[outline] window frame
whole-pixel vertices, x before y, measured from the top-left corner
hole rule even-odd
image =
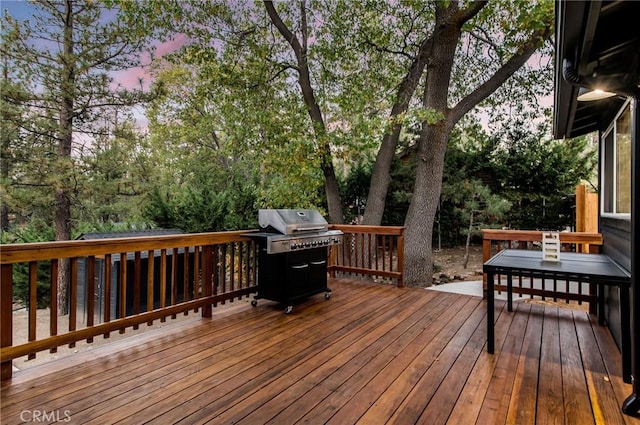
[[[617,207],[617,184],[618,180],[616,171],[617,167],[617,124],[620,118],[628,110],[633,127],[634,105],[629,98],[623,105],[617,113],[607,129],[602,134],[600,139],[601,143],[599,162],[599,168],[600,174],[599,178],[600,188],[600,211],[601,217],[625,220],[631,220],[631,213],[619,213],[616,211]],[[613,133],[613,145],[610,150],[612,157],[610,161],[606,156],[607,148],[606,140]],[[606,184],[608,160],[612,168],[610,171],[612,180],[610,189]],[[610,200],[612,212],[605,211],[605,199]],[[612,193],[606,193],[609,189]]]

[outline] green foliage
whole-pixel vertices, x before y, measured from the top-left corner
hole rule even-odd
[[[471,216],[473,214],[472,236],[478,236],[477,231],[484,227],[509,227],[517,229],[542,229],[561,230],[573,224],[572,209],[574,202],[573,194],[577,184],[591,176],[596,161],[595,152],[588,146],[586,138],[563,141],[548,140],[548,130],[542,127],[533,132],[521,130],[525,126],[516,122],[509,129],[491,136],[477,123],[467,122],[464,129],[457,128],[453,133],[447,149],[440,207],[434,225],[443,246],[460,246],[469,232]],[[383,223],[402,226],[411,197],[416,156],[413,146],[406,146],[394,159],[391,172],[392,178]],[[366,199],[372,163],[366,162],[352,166],[341,182],[348,218],[353,219]]]
[[[27,225],[2,233],[2,243],[22,243],[45,242],[55,240],[55,235],[53,226],[39,219],[35,219],[30,221]],[[37,277],[36,292],[37,308],[44,308],[49,307],[50,303],[51,266],[49,261],[39,261],[37,268]],[[29,283],[29,263],[16,263],[13,268],[13,291],[14,299],[19,300],[24,306],[28,305],[30,296]]]
[[[193,181],[181,188],[174,185],[167,188],[156,186],[147,198],[143,211],[143,216],[162,228],[178,228],[188,233],[199,232],[209,232],[255,228],[257,224],[256,207],[256,192],[255,177],[243,176],[232,176],[228,174],[219,176],[209,175]]]
[[[13,159],[11,174],[2,178],[12,190],[3,193],[3,202],[24,222],[35,216],[52,221],[52,188],[73,181],[74,225],[94,227],[151,221],[163,227],[179,227],[186,231],[225,230],[253,226],[257,207],[317,207],[324,203],[320,162],[321,150],[296,82],[297,65],[289,46],[270,25],[262,4],[222,1],[107,1],[104,5],[116,8],[120,39],[141,50],[143,40],[184,37],[182,48],[153,60],[153,99],[136,91],[120,99],[106,88],[118,83],[106,72],[135,64],[137,55],[126,55],[103,69],[88,69],[79,85],[76,130],[89,136],[91,143],[73,145],[76,154],[70,161],[54,161],[56,117],[43,107],[37,119],[16,101],[3,110],[3,116],[14,117],[17,135],[3,137],[3,157]],[[391,2],[341,0],[305,3],[310,25],[307,49],[311,83],[321,108],[335,166],[346,174],[341,180],[347,222],[359,215],[366,200],[372,160],[382,138],[393,124],[401,123],[411,143],[420,123],[435,124],[447,117],[442,111],[421,106],[419,96],[411,97],[407,112],[388,119],[401,80],[415,57],[418,45],[433,32],[436,2],[409,1]],[[500,150],[512,142],[491,140],[474,126],[453,136],[447,154],[441,210],[438,217],[445,241],[456,244],[466,226],[465,203],[481,190],[477,180],[513,203],[512,226],[542,225],[538,205],[545,204],[547,216],[553,199],[567,195],[566,187],[548,196],[536,194],[549,185],[527,190],[534,181],[515,181],[529,174],[512,161],[517,155]],[[553,2],[490,2],[463,30],[449,90],[449,104],[454,105],[516,52],[529,31],[549,25]],[[496,116],[512,116],[550,88],[549,63],[543,63],[539,72],[528,66],[481,106],[494,108]],[[413,190],[415,155],[407,142],[393,162],[383,224],[403,224]],[[18,100],[38,87],[29,84],[32,67],[21,67],[19,57],[10,62],[13,79],[5,79],[3,92]],[[149,135],[141,136],[131,127],[125,104],[148,99]],[[277,6],[287,25],[301,38],[300,9],[280,2]],[[82,18],[80,28],[94,29],[104,52],[112,38],[98,25],[105,20]],[[109,93],[107,100],[119,100],[118,107],[103,109],[89,102]],[[573,169],[559,152],[552,168]],[[59,102],[63,91],[50,89],[48,101]],[[546,181],[565,178],[542,169]],[[553,159],[551,150],[537,153]],[[15,79],[25,87],[9,87]],[[78,59],[90,64],[92,57]],[[576,178],[567,178],[567,188]],[[89,7],[94,19],[97,9]],[[417,92],[425,82],[422,75]]]
[[[501,182],[501,193],[514,204],[508,216],[508,224],[511,228],[524,229],[561,230],[574,224],[571,208],[576,185],[582,181],[590,179],[597,163],[597,151],[589,146],[587,137],[561,141],[550,140],[546,135],[550,132],[543,126],[536,132],[523,131],[522,123],[515,122],[492,140],[494,147],[490,163],[494,178]]]
[[[132,138],[122,136],[122,131],[130,131],[131,107],[147,100],[151,94],[134,87],[124,87],[116,76],[118,72],[138,65],[149,35],[141,33],[137,25],[123,25],[123,17],[118,9],[107,9],[103,1],[93,1],[85,4],[74,2],[33,2],[34,14],[27,20],[17,20],[5,12],[2,18],[2,38],[1,51],[3,59],[2,108],[3,128],[11,129],[3,139],[2,202],[15,223],[24,223],[33,218],[57,222],[59,237],[69,238],[67,223],[131,220],[137,205],[125,201],[124,191],[130,199],[138,194],[123,186],[123,179],[132,174],[129,165],[137,150],[135,141],[124,146],[123,140]]]
[[[364,212],[365,203],[371,175],[371,161],[365,162],[360,161],[349,168],[349,173],[340,180],[341,194],[341,198],[345,204],[343,208],[345,219],[345,223],[359,224],[359,220]]]

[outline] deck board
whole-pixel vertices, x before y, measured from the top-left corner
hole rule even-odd
[[[194,319],[82,353],[16,373],[12,381],[1,384],[1,423],[20,423],[20,413],[26,410],[68,411],[74,423],[213,423],[270,424],[295,423],[324,424],[418,423],[433,424],[539,423],[582,424],[617,423],[640,424],[640,420],[620,414],[620,405],[632,387],[622,381],[620,353],[606,328],[600,326],[585,312],[517,301],[513,313],[507,311],[504,302],[496,302],[496,355],[486,353],[486,303],[477,297],[390,286],[354,280],[332,280],[333,297],[329,301],[314,296],[287,316],[277,304],[261,300],[257,308],[246,306],[227,314],[215,314],[213,319]]]

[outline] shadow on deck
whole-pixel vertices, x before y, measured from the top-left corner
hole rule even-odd
[[[362,424],[400,423],[457,424],[534,423],[619,424],[640,422],[620,413],[620,405],[632,388],[621,381],[621,356],[607,330],[585,312],[516,302],[514,313],[507,313],[504,302],[496,302],[496,355],[486,354],[486,303],[477,297],[342,279],[330,282],[334,294],[329,302],[316,295],[286,316],[279,305],[265,301],[216,315],[212,318],[179,323],[132,338],[15,373],[13,379],[1,385],[1,423],[10,424],[32,420],[36,411],[50,421],[70,419],[69,423],[211,423],[276,424],[309,423]]]

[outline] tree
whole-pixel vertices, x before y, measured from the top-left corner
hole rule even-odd
[[[270,93],[290,100],[291,86],[296,85],[308,118],[305,136],[291,137],[287,146],[296,149],[314,140],[317,156],[306,161],[318,161],[326,184],[329,167],[378,154],[372,174],[365,213],[366,224],[381,224],[389,185],[390,168],[403,130],[415,122],[422,123],[415,180],[409,213],[405,222],[408,226],[405,271],[410,284],[430,283],[432,225],[441,189],[443,159],[449,135],[459,120],[473,109],[501,101],[509,105],[521,103],[550,86],[543,84],[546,73],[524,72],[521,68],[551,34],[552,3],[548,1],[534,2],[401,2],[337,1],[303,3],[285,10],[265,1],[266,17],[251,5],[222,2],[191,2],[183,8],[178,2],[147,3],[144,7],[155,12],[140,15],[184,32],[199,47],[193,50],[210,58],[236,59],[234,72],[250,91],[272,86]],[[284,107],[277,113],[296,113],[301,109]],[[502,84],[516,80],[525,90],[515,90],[516,84]],[[279,121],[265,108],[263,116]],[[263,98],[258,96],[257,101],[272,106]]]
[[[465,180],[459,182],[456,186],[454,191],[456,200],[461,204],[459,210],[469,225],[465,228],[461,229],[461,233],[466,236],[464,261],[463,265],[466,270],[469,256],[469,248],[473,234],[483,228],[492,227],[493,223],[499,222],[511,206],[510,202],[492,193],[490,189],[480,181],[475,179]]]
[[[110,135],[97,137],[78,151],[79,160],[77,177],[79,185],[75,215],[80,223],[86,223],[96,226],[101,226],[113,223],[134,223],[141,220],[141,209],[145,196],[150,190],[153,173],[145,146],[147,137],[138,131],[131,119],[123,122],[119,122]]]
[[[576,186],[582,181],[589,180],[597,164],[597,149],[590,148],[586,137],[557,141],[550,139],[549,125],[542,125],[533,130],[525,130],[522,122],[516,120],[497,133],[490,142],[492,147],[490,170],[494,180],[500,183],[501,194],[512,203],[513,207],[506,217],[508,225],[513,228],[549,230],[558,231],[572,225],[574,220],[570,210]]]
[[[503,3],[498,4],[496,9],[487,6],[487,2],[474,2],[465,7],[455,1],[436,3],[435,29],[432,35],[433,49],[426,70],[426,77],[422,99],[422,106],[430,115],[423,121],[418,146],[418,158],[414,189],[405,224],[407,228],[405,243],[405,280],[408,285],[430,286],[432,281],[432,246],[433,224],[441,192],[444,158],[448,139],[453,128],[464,115],[494,92],[523,66],[535,51],[550,37],[553,12],[553,4],[544,2],[537,5],[517,4],[523,8],[515,20],[517,28],[512,35],[520,34],[511,45],[507,44],[498,52],[499,62],[491,67],[485,66],[478,85],[462,94],[450,89],[457,51],[461,50],[459,45],[463,39],[463,29],[471,25],[469,21],[483,9],[484,14],[479,15],[477,24],[493,22],[503,24],[514,21],[513,14],[501,20],[494,14],[498,12],[510,14],[509,7]],[[485,72],[493,68],[493,73],[487,78]],[[474,68],[467,65],[467,71]]]
[[[122,89],[114,84],[110,72],[138,65],[138,56],[143,47],[144,37],[140,37],[135,27],[123,25],[116,11],[107,9],[99,2],[81,2],[66,0],[61,2],[34,1],[37,11],[30,20],[18,21],[4,15],[2,54],[9,59],[11,78],[29,82],[28,116],[20,121],[22,137],[34,138],[36,144],[44,148],[49,170],[42,170],[48,179],[46,189],[52,193],[56,240],[67,240],[71,237],[74,201],[78,191],[77,160],[72,153],[82,137],[88,139],[104,134],[104,109],[134,105],[142,99],[143,92]],[[62,313],[67,310],[66,296],[69,277],[69,263],[65,261],[60,263],[58,280],[59,308]],[[31,159],[37,161],[42,157]]]
[[[333,164],[333,158],[324,118],[313,88],[309,66],[309,57],[308,46],[310,29],[307,20],[306,1],[299,2],[300,38],[290,30],[278,13],[272,1],[266,0],[264,4],[271,21],[283,37],[289,44],[295,56],[296,65],[287,65],[298,73],[298,83],[313,126],[315,138],[317,142],[320,159],[320,164],[323,174],[330,221],[336,224],[340,224],[344,222],[341,197]]]

